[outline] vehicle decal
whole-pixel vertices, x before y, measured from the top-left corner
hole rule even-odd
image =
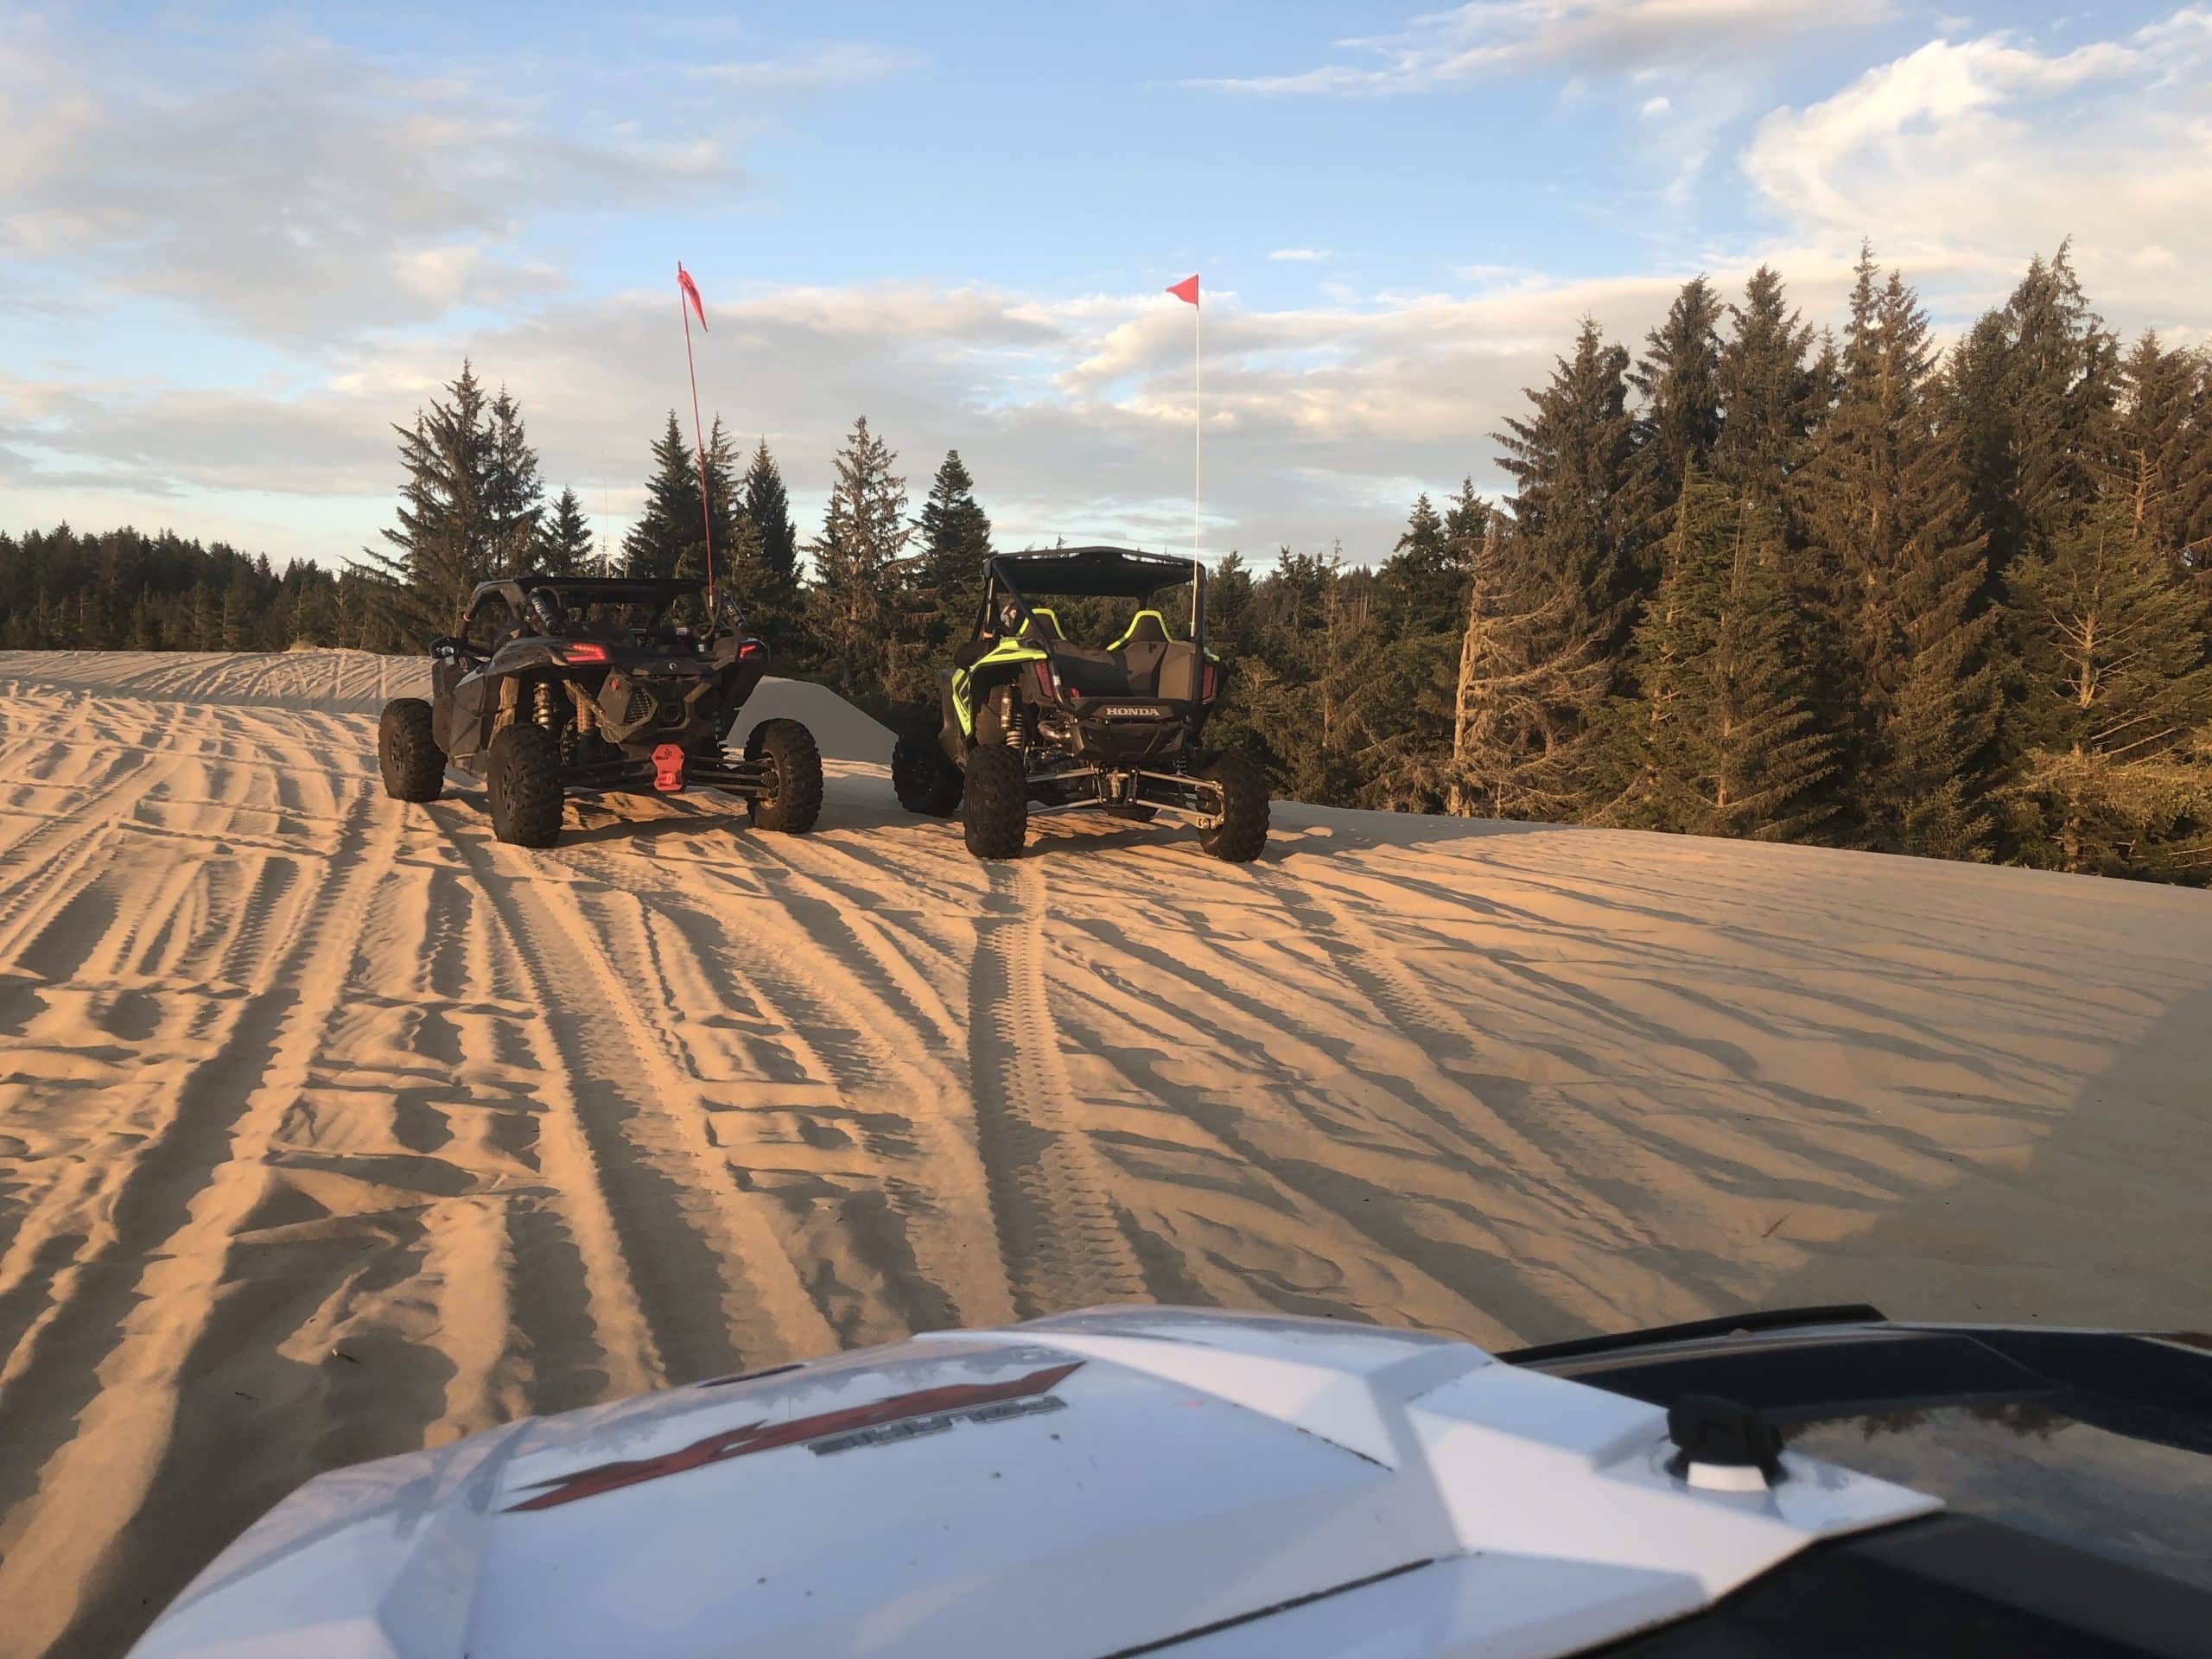
[[[1066,1402],[1055,1394],[1008,1400],[958,1410],[902,1420],[808,1442],[808,1450],[820,1457],[861,1448],[897,1443],[947,1431],[963,1421],[979,1426],[1065,1409]]]
[[[962,1416],[1005,1402],[1027,1401],[1048,1393],[1084,1363],[1080,1360],[1033,1371],[1000,1382],[947,1384],[894,1395],[862,1405],[772,1424],[757,1421],[719,1432],[658,1457],[609,1462],[531,1484],[550,1490],[509,1506],[506,1512],[541,1510],[747,1455],[918,1418]]]
[[[973,734],[972,677],[976,672],[986,667],[1028,661],[1047,661],[1046,650],[1033,642],[1018,637],[1001,639],[966,669],[954,669],[950,683],[955,710],[963,734]]]

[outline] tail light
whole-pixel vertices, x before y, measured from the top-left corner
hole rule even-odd
[[[1219,683],[1219,671],[1217,665],[1209,663],[1203,666],[1200,679],[1200,700],[1211,702],[1216,696]]]
[[[748,660],[765,655],[766,648],[762,642],[753,639],[747,639],[740,645],[737,655],[741,660]]]
[[[1055,696],[1052,670],[1046,662],[1039,661],[1033,664],[1039,696],[1047,702],[1052,701]]]
[[[571,664],[584,664],[604,663],[608,659],[605,646],[591,643],[576,643],[563,646],[561,654],[563,661]]]

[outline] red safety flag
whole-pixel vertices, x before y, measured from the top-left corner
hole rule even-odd
[[[1164,290],[1196,307],[1199,302],[1199,276],[1196,273],[1184,281],[1170,286]]]
[[[677,267],[677,281],[681,293],[700,321],[703,332],[707,327],[701,296],[694,280],[679,262]]]

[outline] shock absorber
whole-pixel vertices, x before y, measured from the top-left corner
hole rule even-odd
[[[561,724],[559,709],[553,683],[542,681],[535,684],[533,712],[535,721],[549,731],[557,734]]]
[[[589,760],[594,747],[597,729],[597,705],[590,693],[571,681],[568,684],[575,711],[575,727],[573,741],[573,759],[580,762]]]

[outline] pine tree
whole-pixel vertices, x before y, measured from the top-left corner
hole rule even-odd
[[[1371,628],[1370,596],[1364,573],[1346,570],[1339,550],[1325,555],[1300,554],[1284,548],[1271,575],[1255,586],[1255,601],[1267,617],[1256,659],[1240,670],[1240,708],[1248,726],[1236,735],[1265,758],[1282,787],[1296,798],[1377,804],[1397,780],[1393,765],[1398,755],[1377,721],[1389,704],[1388,669]],[[1229,734],[1209,729],[1210,741],[1228,741]]]
[[[543,574],[562,576],[583,576],[599,574],[593,535],[574,489],[565,487],[554,505],[553,513],[541,537],[534,562],[536,569]]]
[[[2173,573],[2194,582],[2202,594],[2212,598],[2212,362],[2198,353],[2164,348],[2155,333],[2145,332],[2120,368],[2124,396],[2117,429],[2117,492],[2127,500],[2136,534],[2166,558]]]
[[[459,378],[407,427],[395,426],[406,479],[402,486],[397,526],[381,532],[391,552],[369,552],[372,565],[384,579],[384,605],[396,634],[419,645],[422,635],[449,627],[475,584],[509,569],[517,537],[536,523],[536,461],[523,436],[519,412],[505,393],[491,405],[467,362]]]
[[[1729,307],[1733,329],[1720,347],[1714,376],[1723,418],[1712,452],[1712,474],[1746,497],[1770,506],[1784,502],[1787,479],[1802,460],[1808,435],[1822,412],[1822,389],[1808,360],[1814,334],[1787,305],[1782,279],[1764,264],[1749,278],[1744,304]]]
[[[1490,505],[1476,494],[1471,476],[1464,476],[1461,488],[1446,505],[1444,524],[1446,537],[1449,542],[1460,550],[1459,563],[1462,577],[1471,568],[1474,554],[1486,533],[1492,510]]]
[[[1802,691],[1789,593],[1781,569],[1779,525],[1772,508],[1737,499],[1732,488],[1692,467],[1683,487],[1662,582],[1637,630],[1630,651],[1643,702],[1633,713],[1642,775],[1621,816],[1629,822],[1687,833],[1775,840],[1796,838],[1822,814],[1813,791],[1832,772],[1831,747]]]
[[[836,460],[836,474],[822,534],[811,548],[815,582],[809,596],[814,637],[821,647],[830,683],[846,693],[883,695],[898,679],[901,652],[898,626],[898,564],[912,532],[906,521],[906,481],[892,470],[897,458],[861,416]]]
[[[2003,796],[2022,861],[2071,871],[2120,875],[2159,875],[2202,882],[2212,877],[2212,677],[2194,597],[2174,575],[2164,551],[2138,528],[2127,498],[2117,495],[2051,541],[2047,551],[2024,554],[2009,576],[2013,625],[2020,641],[2024,690],[2015,717],[2023,740],[2015,778]]]
[[[543,487],[537,475],[537,457],[528,443],[519,407],[504,387],[489,407],[490,467],[483,496],[489,521],[491,575],[517,575],[529,571],[542,541]]]
[[[1225,656],[1247,654],[1257,649],[1258,638],[1255,582],[1249,569],[1236,551],[1231,552],[1210,571],[1206,586],[1206,627],[1209,647]]]
[[[1582,641],[1592,642],[1605,691],[1623,682],[1629,632],[1656,578],[1654,490],[1657,472],[1637,448],[1641,424],[1627,408],[1627,353],[1604,343],[1595,321],[1584,321],[1571,359],[1560,359],[1548,386],[1528,394],[1535,409],[1531,419],[1507,421],[1500,463],[1518,486],[1510,500],[1516,533],[1510,538],[1511,575],[1491,601],[1507,607],[1503,615],[1544,620],[1533,641],[1515,646],[1532,664],[1571,659],[1580,666]],[[1516,784],[1516,811],[1534,811],[1536,799],[1548,801],[1555,816],[1573,819],[1603,809],[1622,782],[1605,734],[1611,714],[1604,696],[1585,700],[1580,675],[1545,674],[1536,683],[1564,698],[1542,721],[1541,787]],[[1498,811],[1503,795],[1486,785],[1478,791]],[[1531,729],[1525,710],[1515,716],[1519,729]]]
[[[957,450],[950,450],[938,468],[917,524],[924,546],[916,575],[918,586],[929,600],[936,616],[927,640],[933,650],[960,628],[980,600],[983,584],[983,564],[991,554],[991,524],[973,494],[973,480]]]
[[[1724,308],[1718,294],[1701,275],[1683,285],[1662,326],[1647,335],[1647,349],[1629,378],[1646,402],[1639,419],[1640,447],[1651,470],[1651,489],[1656,500],[1676,500],[1692,468],[1705,465],[1722,433],[1719,321]]]
[[[2037,257],[2005,307],[1981,318],[1961,344],[1951,366],[1948,426],[1955,434],[1970,493],[1968,505],[1989,536],[1988,591],[1998,593],[2012,561],[2081,522],[2094,505],[2115,461],[2118,440],[2114,415],[2120,392],[2117,342],[2090,308],[2071,265],[2069,250],[2063,245],[2048,264]]]
[[[699,544],[702,515],[698,474],[694,453],[684,438],[675,412],[670,410],[663,435],[651,446],[654,471],[647,482],[645,507],[623,539],[624,574],[637,577],[663,578],[676,575],[689,550]]]
[[[1986,543],[1965,501],[1955,452],[1938,421],[1926,315],[1895,272],[1878,288],[1872,253],[1863,253],[1844,340],[1840,391],[1805,471],[1805,520],[1840,654],[1836,668],[1848,717],[1837,795],[1851,838],[1883,850],[1957,858],[1982,855],[1991,826],[1980,806],[1999,706],[1991,614],[1983,603]]]
[[[1471,478],[1440,516],[1425,493],[1419,497],[1393,552],[1376,572],[1375,614],[1377,628],[1386,644],[1435,638],[1456,641],[1465,603],[1465,585],[1473,550],[1478,545],[1488,513],[1488,505],[1474,495]]]
[[[1578,817],[1585,798],[1588,753],[1612,670],[1605,654],[1605,620],[1591,616],[1585,597],[1551,557],[1536,556],[1504,515],[1493,512],[1471,556],[1453,698],[1452,747],[1434,766],[1433,783],[1452,815],[1562,821]]]
[[[760,563],[768,582],[789,581],[795,589],[800,575],[796,530],[790,516],[787,494],[779,467],[763,437],[760,440],[742,482],[742,501],[745,513],[756,528],[761,539]]]
[[[1454,677],[1465,613],[1466,582],[1489,512],[1468,480],[1441,515],[1425,493],[1418,498],[1392,556],[1376,572],[1372,591],[1373,635],[1377,652],[1378,698],[1370,720],[1379,756],[1375,803],[1400,810],[1433,810],[1440,801],[1432,761],[1452,730]]]
[[[780,471],[763,437],[759,441],[740,486],[740,505],[750,540],[732,568],[739,575],[739,597],[752,629],[770,640],[780,660],[800,665],[813,660],[812,645],[804,637],[804,602],[797,537]]]
[[[1635,605],[1649,588],[1653,509],[1650,480],[1637,461],[1637,423],[1627,408],[1627,353],[1604,342],[1595,321],[1584,321],[1572,358],[1560,359],[1548,386],[1528,394],[1535,411],[1529,420],[1507,419],[1500,462],[1518,488],[1510,500],[1522,556],[1560,578],[1611,652],[1625,639]]]

